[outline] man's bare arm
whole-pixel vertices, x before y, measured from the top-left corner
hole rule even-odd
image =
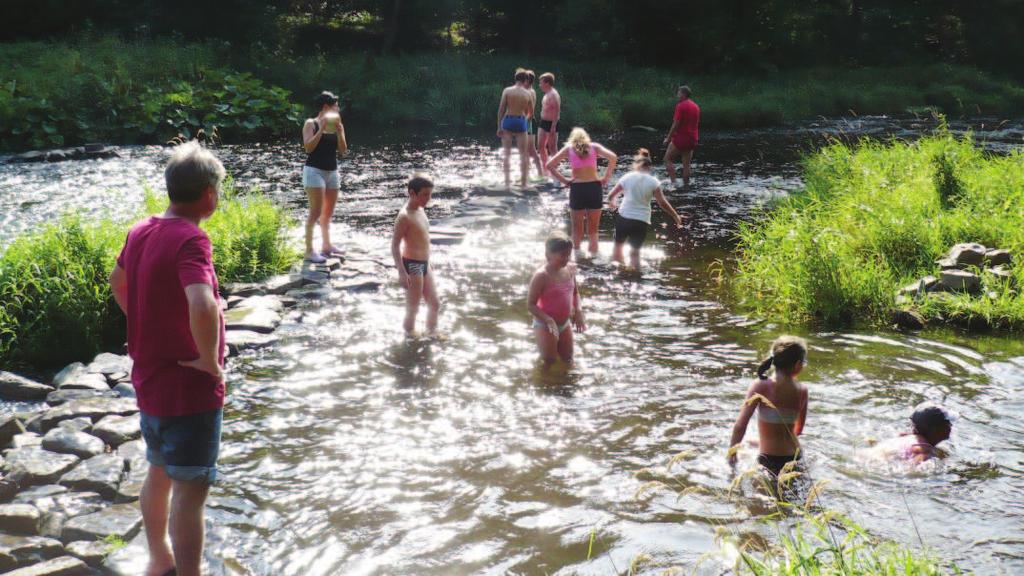
[[[121,310],[127,315],[127,277],[126,273],[120,266],[116,264],[110,275],[109,281],[113,297]]]

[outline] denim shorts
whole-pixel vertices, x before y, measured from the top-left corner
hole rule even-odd
[[[181,481],[200,482],[211,485],[216,481],[217,475],[216,463],[219,453],[223,412],[222,407],[211,411],[175,417],[156,417],[141,412],[141,431],[147,447],[146,457],[150,464],[162,467],[170,478]]]
[[[340,178],[337,170],[324,170],[316,168],[312,166],[304,165],[302,175],[303,187],[308,188],[317,188],[338,189],[340,184]]]

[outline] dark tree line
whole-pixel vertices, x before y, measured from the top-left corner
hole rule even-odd
[[[817,65],[870,65],[944,61],[967,64],[1024,75],[1024,45],[1018,29],[1024,21],[1024,0],[628,0],[58,0],[3,0],[0,5],[0,40],[52,38],[91,32],[116,33],[132,37],[179,36],[188,39],[220,39],[246,46],[253,43],[294,52],[352,50],[386,53],[457,49],[553,55],[562,54],[582,59],[610,55],[645,63],[705,72],[719,69],[770,70]]]

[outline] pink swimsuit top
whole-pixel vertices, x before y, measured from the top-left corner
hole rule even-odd
[[[584,167],[597,167],[597,158],[594,149],[594,145],[590,144],[589,153],[584,157],[578,156],[574,147],[569,147],[569,156],[571,167],[574,170]]]
[[[571,276],[570,279],[562,282],[549,282],[538,299],[537,306],[544,312],[558,322],[569,318],[572,309],[573,297],[575,288],[574,280]]]

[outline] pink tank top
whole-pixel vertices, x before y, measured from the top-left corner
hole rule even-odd
[[[572,308],[574,289],[574,278],[570,277],[568,280],[561,282],[549,282],[538,299],[537,306],[544,312],[553,318],[557,323],[569,318]]]
[[[571,147],[569,149],[569,157],[572,169],[575,170],[584,167],[597,167],[597,158],[594,149],[594,145],[590,143],[589,152],[584,158],[577,155],[575,148]]]

